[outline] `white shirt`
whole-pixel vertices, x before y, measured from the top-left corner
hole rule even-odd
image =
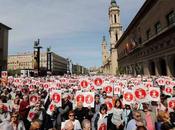
[[[137,128],[135,119],[133,119],[129,121],[127,126],[127,130],[136,130],[136,128]]]

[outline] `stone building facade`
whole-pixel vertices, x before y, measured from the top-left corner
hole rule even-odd
[[[11,28],[1,23],[0,24],[0,72],[6,70],[7,70],[7,64],[8,50],[8,33],[10,29],[11,31]]]
[[[115,46],[117,50],[118,54],[118,59],[116,58],[118,62],[120,72],[123,73],[137,75],[137,74],[152,75],[166,75],[175,76],[175,0],[146,0],[145,2],[128,27]]]
[[[103,61],[102,70],[104,74],[111,74],[115,75],[117,71],[118,67],[118,64],[116,59],[118,59],[118,55],[117,50],[115,47],[116,44],[120,38],[122,34],[122,27],[120,23],[120,11],[119,7],[116,2],[115,0],[111,0],[111,2],[108,13],[109,17],[109,26],[110,42],[110,51],[108,55],[107,44],[105,38],[103,38],[102,45],[102,59]]]
[[[22,53],[24,54],[10,55],[8,57],[8,70],[18,70],[16,69],[23,70],[34,70],[34,54],[32,53]],[[52,74],[63,74],[67,73],[67,67],[68,63],[67,59],[64,58],[60,56],[53,52],[51,52],[51,70]],[[42,52],[41,54],[40,52],[40,68],[43,70],[47,70],[47,54],[46,52]]]

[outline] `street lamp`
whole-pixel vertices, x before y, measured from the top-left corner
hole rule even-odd
[[[39,77],[40,73],[40,49],[43,47],[39,46],[40,42],[40,39],[38,39],[38,40],[34,42],[34,70],[37,69],[38,75]]]
[[[51,61],[51,57],[52,53],[51,51],[51,47],[47,48],[47,73],[51,74],[52,70],[51,63],[52,65]]]

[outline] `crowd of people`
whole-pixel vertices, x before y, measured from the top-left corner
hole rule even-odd
[[[168,101],[169,99],[173,99],[175,94],[174,85],[175,80],[171,77],[146,77],[140,76],[136,77],[128,76],[117,77],[111,76],[95,76],[91,77],[87,76],[65,76],[34,77],[8,77],[8,80],[0,80],[0,130],[175,130],[175,100]],[[156,100],[137,100],[134,96],[131,103],[124,102],[124,94],[126,89],[134,90],[132,88],[139,86],[143,87],[143,84],[148,81],[153,85],[150,87],[160,88],[160,94]],[[76,95],[77,92],[93,92],[93,105],[85,106],[83,100],[77,100]],[[53,104],[52,106],[53,99],[51,93],[55,90],[61,90],[61,98],[60,96],[61,105]],[[103,88],[105,83],[109,84],[113,87],[112,94],[109,95],[107,90]],[[165,82],[168,78],[172,91],[169,93],[164,92],[167,85]],[[121,88],[118,94],[114,93],[114,86],[118,86]],[[95,85],[94,80],[98,77],[102,83],[99,85]],[[112,102],[112,108],[105,102],[110,99]],[[157,79],[161,78],[163,80],[164,84],[159,84]],[[33,95],[37,96],[33,103],[31,97]],[[81,83],[82,79],[87,82],[84,84]],[[123,82],[122,89],[120,84],[118,83]]]

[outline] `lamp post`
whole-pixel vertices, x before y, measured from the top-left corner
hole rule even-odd
[[[40,75],[40,49],[43,47],[39,46],[40,42],[40,39],[38,39],[38,40],[34,42],[34,71],[36,68],[38,75],[39,77]]]
[[[51,47],[50,47],[48,48],[47,49],[47,73],[50,74],[51,74],[52,70],[51,63],[52,65],[51,61],[51,57],[52,53],[51,51]]]
[[[69,68],[70,64],[69,58],[65,59],[67,60],[67,74],[69,74],[70,70]]]

